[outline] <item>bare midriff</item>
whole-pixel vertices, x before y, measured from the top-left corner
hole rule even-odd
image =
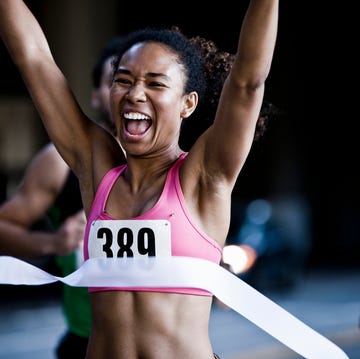
[[[88,351],[86,359],[154,359],[185,358],[208,359],[213,358],[213,352],[209,338],[208,327],[212,300],[212,296],[200,296],[169,293],[124,291],[105,291],[91,293],[93,322]]]

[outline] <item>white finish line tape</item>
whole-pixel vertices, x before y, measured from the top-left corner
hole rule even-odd
[[[225,304],[246,318],[284,344],[307,359],[349,359],[347,355],[337,346],[329,340],[312,329],[278,305],[224,268],[209,261],[188,257],[152,257],[145,259],[126,258],[116,259],[94,258],[85,261],[79,269],[65,277],[54,276],[39,268],[17,258],[6,256],[0,256],[0,284],[27,285],[41,285],[60,281],[71,286],[79,286],[92,287],[101,286],[136,287],[192,287],[199,288],[209,291]]]

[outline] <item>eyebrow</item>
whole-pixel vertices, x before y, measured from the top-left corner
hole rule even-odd
[[[167,80],[170,80],[169,76],[164,73],[160,73],[150,72],[146,74],[146,77],[154,78],[161,77]],[[123,69],[120,68],[115,71],[115,75],[118,74],[122,74],[131,75],[131,71],[124,69]]]

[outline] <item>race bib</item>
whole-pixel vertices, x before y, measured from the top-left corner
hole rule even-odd
[[[136,257],[171,256],[171,225],[169,221],[165,220],[97,220],[92,222],[89,235],[88,246],[89,258],[100,257],[106,258],[125,257]]]

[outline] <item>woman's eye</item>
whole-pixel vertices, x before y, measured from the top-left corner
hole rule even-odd
[[[128,80],[124,78],[115,78],[114,81],[115,83],[126,84],[130,84],[132,83]]]
[[[164,87],[164,84],[159,82],[153,81],[154,82],[150,82],[149,85],[149,86],[154,87]]]

